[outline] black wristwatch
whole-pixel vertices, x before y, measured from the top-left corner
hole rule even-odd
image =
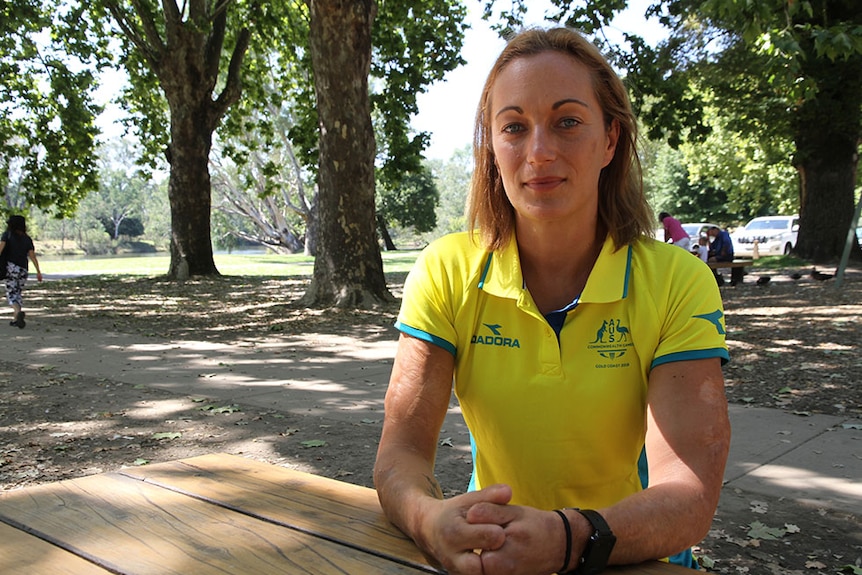
[[[595,575],[603,572],[607,565],[610,554],[616,542],[616,537],[602,516],[594,510],[574,509],[588,520],[592,527],[593,531],[587,541],[586,546],[576,568],[570,572],[576,575]]]

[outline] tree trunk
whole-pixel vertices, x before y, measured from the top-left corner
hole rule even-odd
[[[171,211],[171,233],[170,250],[171,258],[168,276],[174,279],[184,280],[191,276],[219,274],[214,262],[211,235],[211,184],[208,163],[213,129],[208,122],[201,121],[200,114],[191,113],[187,105],[171,110],[171,142],[168,155],[170,166],[168,192]]]
[[[378,214],[376,219],[377,219],[378,230],[383,241],[385,251],[396,251],[397,249],[389,233],[386,223],[385,219]]]
[[[132,2],[131,8],[124,2],[105,0],[105,5],[124,35],[140,54],[142,60],[157,77],[170,109],[170,143],[165,152],[170,168],[168,191],[171,208],[171,233],[169,278],[182,280],[194,275],[217,275],[211,241],[211,185],[208,162],[213,132],[229,107],[238,101],[242,90],[240,79],[243,59],[248,48],[250,31],[242,26],[236,31],[235,42],[227,69],[220,70],[228,16],[232,2],[214,3],[195,1],[180,6],[173,2],[161,2],[162,13],[158,15],[149,3]]]
[[[825,58],[814,58],[813,55],[805,65],[806,76],[817,82],[818,90],[816,98],[803,102],[795,119],[796,165],[800,175],[800,229],[795,254],[802,258],[818,263],[837,262],[842,254],[855,207],[854,196],[862,114],[862,58],[858,57],[832,62]],[[862,260],[862,251],[857,243],[851,251],[851,259]]]
[[[387,289],[375,228],[374,181],[375,142],[371,121],[368,88],[371,54],[371,33],[376,7],[373,0],[307,0],[310,10],[310,43],[320,130],[319,163],[319,220],[320,232],[312,283],[302,302],[309,306],[367,307],[394,299]]]

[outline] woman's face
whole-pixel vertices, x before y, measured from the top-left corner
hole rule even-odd
[[[594,221],[597,216],[599,173],[613,158],[619,130],[616,120],[609,129],[605,126],[603,112],[595,95],[590,74],[586,68],[572,57],[558,52],[550,51],[511,61],[499,74],[490,90],[490,118],[491,140],[497,166],[508,198],[515,210],[517,221],[571,221],[575,218],[589,217]]]

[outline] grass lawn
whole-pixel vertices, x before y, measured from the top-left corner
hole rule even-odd
[[[128,256],[107,258],[71,259],[57,259],[46,256],[39,259],[44,274],[61,275],[108,275],[131,276],[155,276],[164,275],[169,268],[170,256],[166,254],[151,256]],[[214,257],[217,268],[224,275],[247,276],[268,276],[275,277],[312,275],[315,258],[298,254],[285,255],[271,254],[216,254]],[[417,250],[404,251],[382,252],[385,273],[408,272],[419,254]]]

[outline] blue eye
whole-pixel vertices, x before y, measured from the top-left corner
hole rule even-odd
[[[576,119],[574,118],[565,118],[560,121],[560,125],[565,128],[570,128],[575,127],[581,123]]]
[[[514,124],[509,124],[503,127],[502,129],[502,133],[513,134],[521,132],[525,129],[521,124],[513,123]]]

